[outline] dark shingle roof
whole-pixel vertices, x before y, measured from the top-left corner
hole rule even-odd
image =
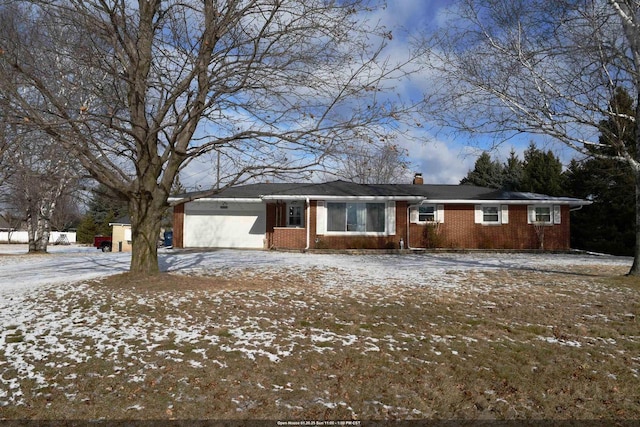
[[[129,216],[122,216],[111,222],[110,225],[116,224],[121,225],[129,225],[131,224],[131,220]]]
[[[259,198],[266,197],[270,198],[285,197],[369,197],[422,198],[434,200],[499,200],[512,201],[517,200],[554,201],[575,204],[584,204],[583,200],[565,197],[553,197],[532,193],[509,192],[471,185],[397,184],[360,184],[338,180],[324,183],[266,183],[252,184],[228,188],[216,194],[211,195],[211,191],[192,193],[176,196],[175,199],[186,198],[193,200],[200,198]]]

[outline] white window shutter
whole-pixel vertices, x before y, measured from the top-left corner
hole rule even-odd
[[[388,235],[396,235],[396,201],[389,201],[387,207],[387,231]]]
[[[440,204],[436,206],[436,222],[441,223],[445,222],[444,221],[444,205],[442,204]]]
[[[508,205],[501,205],[501,223],[504,224],[508,224],[509,222],[509,209]]]
[[[535,206],[531,205],[528,205],[528,215],[527,213],[528,224],[533,224],[535,221]]]
[[[410,211],[410,222],[413,223],[418,223],[419,221],[419,208],[416,206],[411,206]]]
[[[561,224],[561,206],[559,205],[554,205],[553,208],[553,223],[556,224]]]
[[[482,205],[475,205],[474,212],[474,216],[475,220],[474,221],[476,224],[484,222],[483,221],[483,212]]]
[[[318,201],[316,211],[317,215],[316,216],[316,234],[321,235],[326,234],[326,227],[327,215],[324,201]]]

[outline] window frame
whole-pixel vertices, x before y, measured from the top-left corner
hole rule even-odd
[[[326,229],[325,234],[330,235],[353,236],[384,236],[388,235],[389,225],[388,209],[389,205],[387,202],[373,201],[354,201],[350,200],[346,201],[333,200],[325,202],[326,220]],[[331,219],[332,211],[332,205],[343,205],[344,213],[343,219],[337,218],[340,224],[344,224],[344,230],[330,230],[333,220]],[[372,215],[376,215],[378,219],[382,219],[382,231],[367,231],[368,226],[368,222]],[[377,212],[370,212],[367,205],[379,205]],[[365,205],[364,211],[357,207],[359,205]],[[364,218],[365,223],[361,224],[357,221]],[[354,227],[357,229],[349,230],[350,227]],[[356,222],[353,221],[355,217]]]
[[[305,228],[305,209],[304,202],[298,201],[292,201],[286,203],[286,226],[292,228]],[[299,218],[300,219],[299,224],[292,223],[292,218],[297,218],[297,215],[291,216],[292,209],[298,209],[300,213]]]
[[[501,205],[495,204],[491,204],[489,205],[481,205],[482,215],[482,224],[491,225],[502,225],[502,209]],[[489,214],[485,211],[489,209],[495,209],[495,213],[491,213],[490,215],[495,215],[495,220],[487,220],[487,215]]]
[[[436,223],[438,219],[437,216],[437,205],[435,204],[423,204],[418,206],[418,218],[417,222],[422,224],[427,223]],[[432,215],[433,219],[432,220],[426,219],[421,219],[422,215]],[[429,208],[433,210],[430,214],[426,212],[422,212],[420,211],[424,208]]]
[[[474,223],[479,224],[485,226],[496,226],[505,225],[509,224],[509,211],[510,209],[508,204],[492,203],[488,203],[486,204],[478,204],[474,205]],[[490,208],[496,211],[493,215],[497,214],[497,220],[486,220],[485,214],[485,210]]]
[[[549,226],[556,225],[561,223],[560,217],[560,206],[544,203],[540,203],[542,204],[529,205],[528,218],[528,224]],[[540,209],[548,209],[548,213],[543,214],[546,216],[548,215],[549,220],[538,221],[539,214],[538,211]]]
[[[534,205],[533,210],[533,214],[532,223],[536,224],[549,225],[553,225],[554,221],[554,210],[552,205]],[[541,209],[547,209],[549,213],[544,216],[548,215],[549,220],[538,220],[539,215],[538,210]]]

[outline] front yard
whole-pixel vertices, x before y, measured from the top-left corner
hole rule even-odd
[[[575,262],[550,267],[545,260],[521,268],[493,263],[489,269],[471,255],[455,257],[459,261],[424,272],[421,285],[415,273],[403,272],[401,257],[395,271],[382,268],[371,276],[351,275],[348,264],[378,268],[371,258],[348,256],[319,268],[311,263],[245,266],[190,264],[179,273],[165,273],[149,280],[123,275],[48,287],[5,301],[0,316],[0,419],[268,419],[272,420],[471,419],[597,419],[636,420],[640,418],[640,282],[622,276],[629,267],[618,262],[602,263],[596,258],[575,257]]]

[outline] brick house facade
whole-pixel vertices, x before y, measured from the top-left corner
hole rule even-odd
[[[228,189],[211,197],[199,199],[190,196],[191,201],[174,207],[174,247],[250,247],[258,249],[310,250],[317,249],[427,249],[443,248],[458,249],[568,250],[570,246],[570,210],[590,203],[583,200],[565,197],[553,197],[537,194],[498,191],[482,187],[429,185],[418,183],[403,185],[366,185],[335,181],[321,184],[257,184]],[[209,203],[207,210],[197,203]],[[211,234],[210,240],[206,240],[207,233]]]

